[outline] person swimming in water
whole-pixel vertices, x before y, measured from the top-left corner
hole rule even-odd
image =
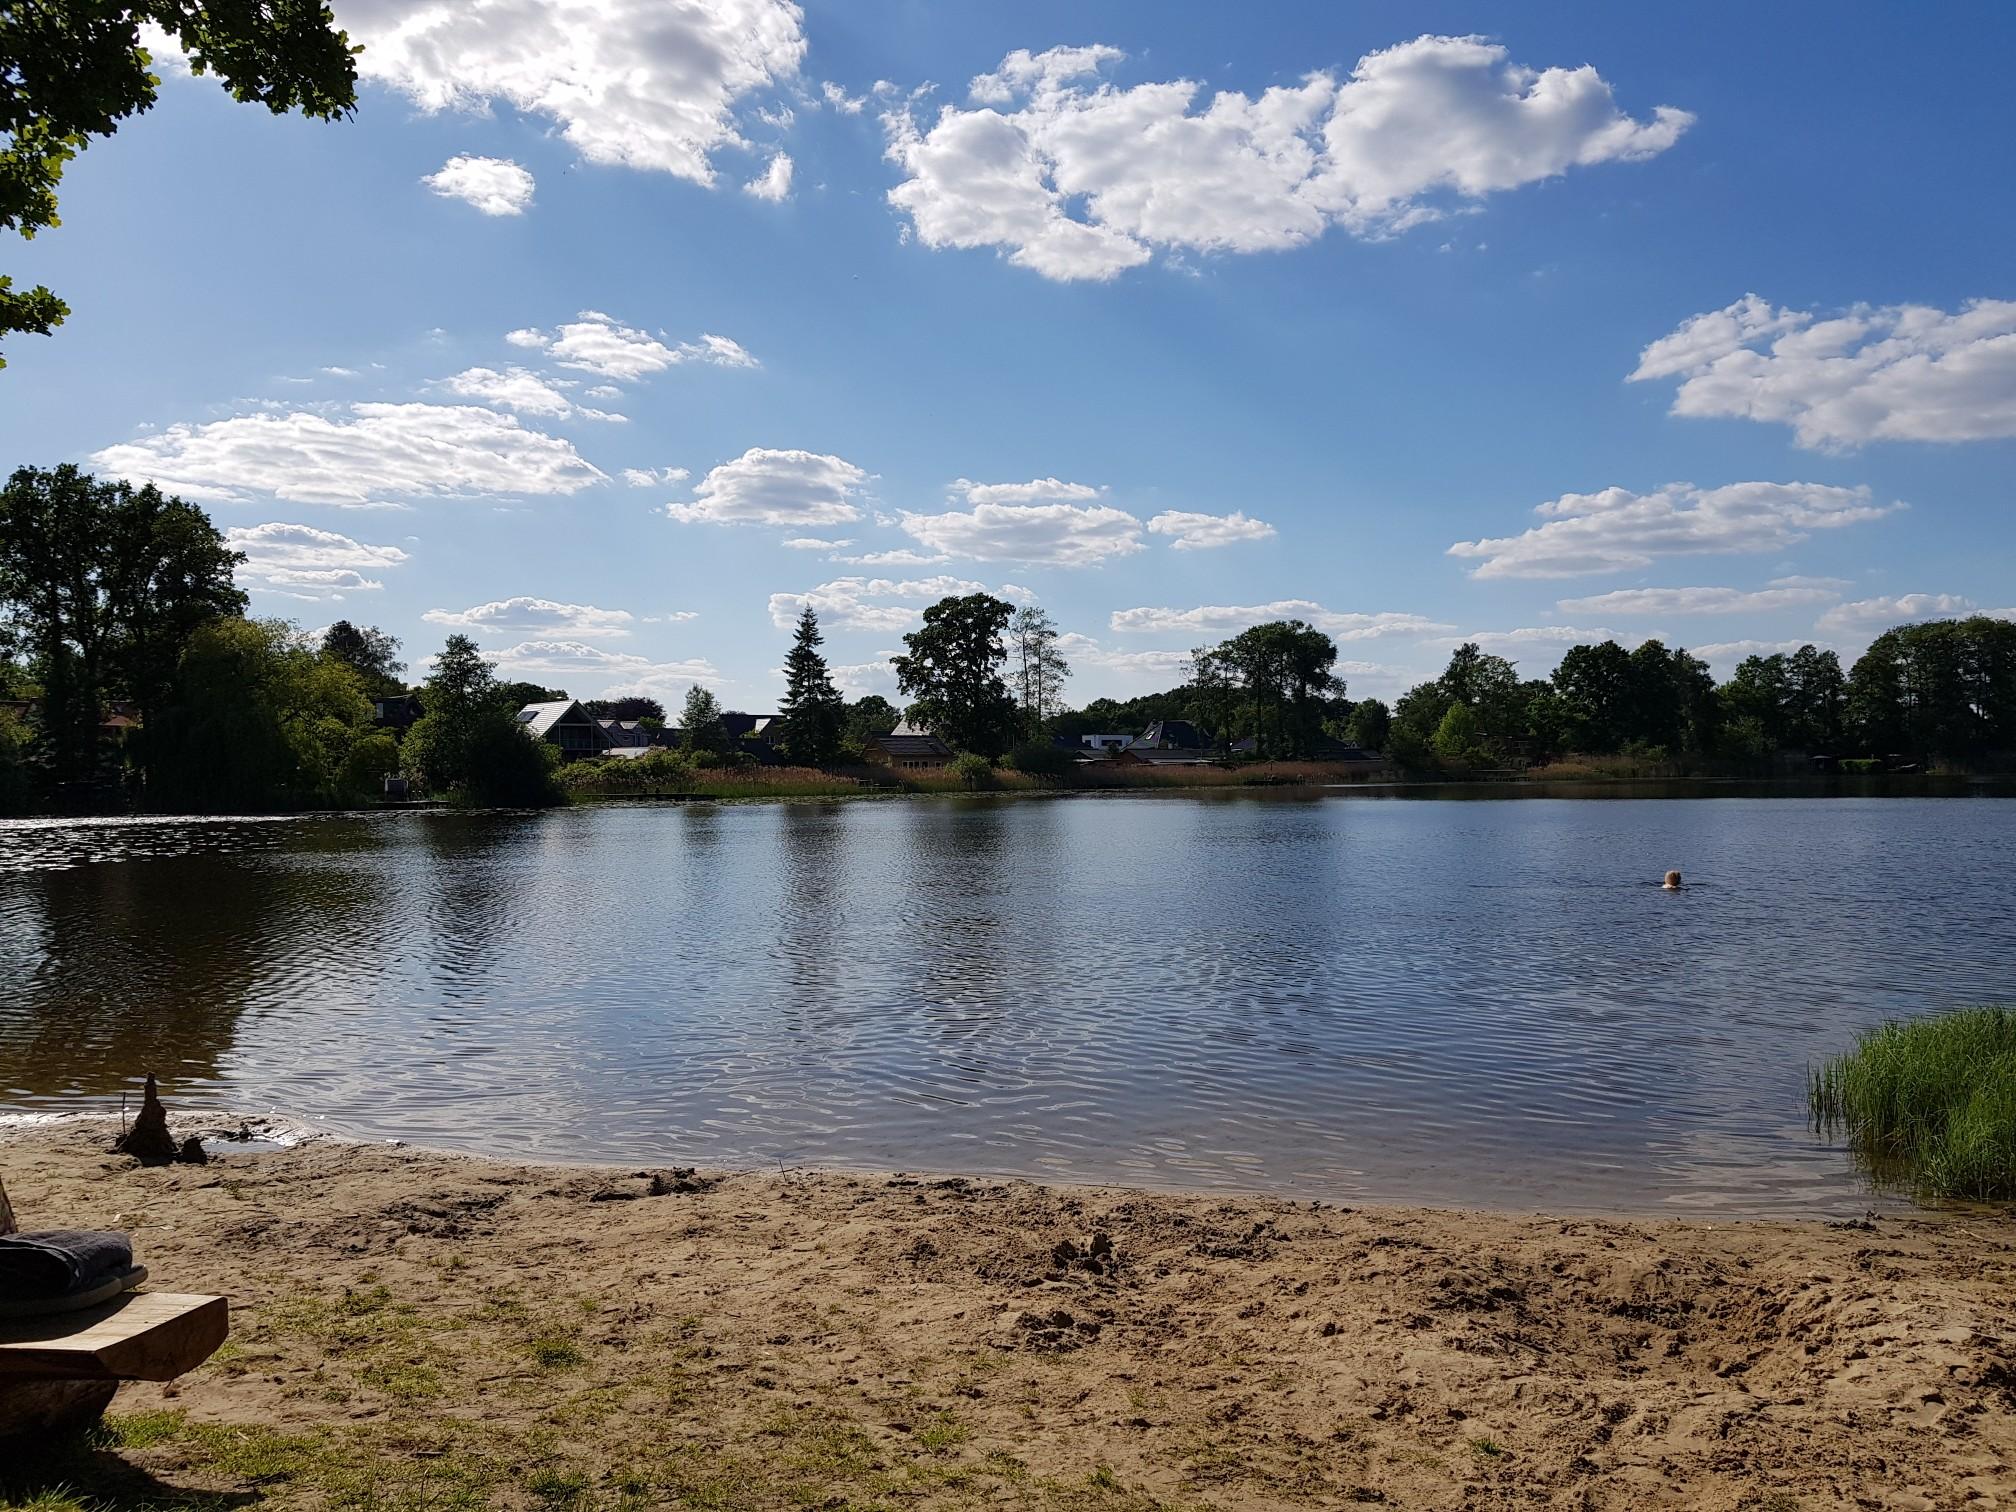
[[[1669,870],[1665,874],[1662,884],[1663,890],[1681,890],[1683,886],[1682,873],[1677,870]]]

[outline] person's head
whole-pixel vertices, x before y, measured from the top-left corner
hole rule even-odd
[[[1662,886],[1668,889],[1679,889],[1682,885],[1682,873],[1677,870],[1669,870],[1665,874]]]

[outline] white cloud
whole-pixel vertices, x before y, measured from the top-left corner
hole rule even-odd
[[[986,560],[1076,566],[1091,565],[1142,550],[1141,524],[1133,515],[1108,505],[979,503],[971,510],[928,515],[903,512],[900,527],[934,553]]]
[[[1272,525],[1236,511],[1224,516],[1178,511],[1166,511],[1151,518],[1146,526],[1151,533],[1174,536],[1171,547],[1176,550],[1211,549],[1241,542],[1262,540],[1274,537],[1277,532]]]
[[[1109,621],[1113,631],[1124,633],[1181,633],[1187,635],[1232,635],[1258,624],[1279,620],[1300,619],[1344,642],[1398,635],[1425,635],[1454,628],[1416,614],[1391,612],[1367,613],[1333,611],[1312,600],[1282,600],[1252,606],[1202,606],[1190,609],[1143,607],[1114,611]]]
[[[1791,425],[1801,447],[1838,450],[1880,440],[1954,442],[2016,436],[2016,301],[1978,299],[1952,314],[1925,305],[1856,306],[1838,317],[1818,320],[1810,312],[1776,309],[1753,293],[1722,310],[1694,316],[1669,335],[1647,345],[1629,382],[1680,377],[1671,412],[1682,416],[1735,417]]]
[[[252,414],[201,425],[178,424],[148,438],[105,448],[89,458],[98,472],[157,484],[167,491],[205,502],[241,502],[260,494],[300,502],[358,507],[378,504],[378,496],[449,497],[501,494],[570,494],[605,480],[605,475],[579,455],[568,441],[526,428],[514,417],[476,406],[361,403],[347,406],[348,420],[301,411]]]
[[[363,574],[403,565],[409,558],[403,548],[362,543],[344,535],[296,523],[269,522],[255,526],[229,528],[225,533],[228,548],[245,553],[246,560],[235,569],[239,579],[247,588],[285,591],[289,597],[312,599],[353,591],[381,590],[384,583]]]
[[[1138,677],[1152,677],[1176,681],[1187,677],[1192,654],[1189,650],[1145,650],[1125,651],[1106,647],[1094,639],[1074,632],[1060,635],[1055,646],[1076,671],[1097,670]]]
[[[901,548],[841,557],[835,559],[850,565],[889,567],[918,567],[939,565],[950,559],[943,553],[926,554],[905,548]]]
[[[1560,600],[1556,606],[1564,613],[1643,615],[1686,615],[1773,612],[1831,602],[1839,596],[1835,588],[1789,584],[1758,590],[1742,590],[1724,587],[1631,588],[1593,596]]]
[[[536,181],[530,172],[511,160],[460,154],[449,159],[440,170],[421,179],[437,195],[461,200],[489,216],[520,216],[532,203]]]
[[[1841,633],[1872,632],[1897,624],[1967,615],[1978,611],[1978,606],[1969,598],[1953,594],[1909,593],[1904,595],[1879,597],[1836,605],[1820,617],[1817,628]]]
[[[497,102],[556,121],[565,140],[591,162],[664,172],[705,185],[715,179],[711,156],[719,148],[744,146],[734,116],[741,102],[796,76],[806,48],[800,8],[788,0],[711,0],[706,4],[667,4],[662,0],[337,0],[337,20],[364,49],[358,61],[361,76],[397,87],[424,109],[485,112]]]
[[[751,368],[759,366],[758,360],[730,338],[708,333],[696,341],[671,346],[646,331],[626,326],[603,312],[587,310],[552,334],[528,327],[507,333],[505,339],[514,345],[542,350],[561,366],[618,381],[633,382],[682,363],[697,362],[720,366]]]
[[[791,191],[793,176],[793,160],[787,153],[777,152],[772,157],[765,172],[759,177],[746,182],[743,187],[745,192],[756,198],[775,203],[787,199]]]
[[[1869,490],[1804,483],[1745,482],[1709,489],[1674,482],[1646,495],[1615,487],[1589,494],[1568,494],[1534,509],[1544,522],[1517,536],[1454,543],[1447,554],[1482,561],[1470,574],[1477,578],[1554,578],[1642,568],[1669,555],[1755,553],[1775,550],[1804,539],[1810,532],[1874,520],[1904,508],[1903,504],[1873,505]]]
[[[972,505],[993,504],[1028,504],[1052,502],[1078,503],[1098,499],[1105,492],[1104,488],[1048,477],[1021,483],[980,483],[964,478],[956,479],[949,489],[951,496]]]
[[[866,96],[850,96],[842,86],[827,80],[820,86],[825,103],[841,113],[851,115],[859,115],[869,102]]]
[[[859,698],[875,693],[895,700],[898,692],[894,670],[889,659],[900,653],[890,650],[877,659],[859,663],[832,665],[829,670],[836,687],[851,698]]]
[[[1828,576],[1791,575],[1771,579],[1768,586],[1775,588],[1810,588],[1836,590],[1843,590],[1851,586],[1851,580]]]
[[[576,406],[567,395],[544,378],[521,366],[513,366],[501,371],[478,366],[439,381],[441,386],[462,397],[527,414],[560,418],[575,414]]]
[[[704,658],[660,663],[640,654],[619,652],[578,641],[536,638],[491,653],[502,671],[522,680],[565,685],[574,697],[632,694],[661,697],[674,686],[725,681],[716,668]],[[585,678],[591,686],[576,686]]]
[[[836,456],[797,450],[751,448],[738,458],[712,468],[694,489],[696,503],[666,505],[667,517],[682,523],[812,526],[847,523],[859,519],[862,511],[854,504],[870,476],[864,470]]]
[[[790,629],[804,608],[811,607],[828,628],[891,632],[905,630],[920,619],[923,606],[949,596],[961,596],[988,591],[985,584],[941,575],[923,579],[899,580],[853,576],[822,583],[803,593],[773,593],[768,601],[772,622],[780,629]],[[1018,594],[1011,586],[1004,586],[999,596],[1012,598]]]
[[[1646,122],[1619,112],[1608,85],[1591,66],[1534,71],[1511,62],[1504,48],[1475,37],[1425,36],[1361,58],[1348,81],[1320,72],[1254,97],[1222,90],[1194,111],[1202,86],[1190,79],[1119,88],[1098,75],[1126,55],[1106,45],[1011,53],[997,70],[972,80],[973,110],[946,105],[935,122],[920,125],[908,103],[886,113],[887,155],[907,176],[888,196],[926,247],[1003,248],[1011,261],[1054,279],[1105,279],[1147,261],[1156,251],[1251,252],[1299,246],[1336,224],[1361,237],[1387,235],[1473,204],[1485,196],[1597,163],[1650,157],[1670,147],[1694,118],[1664,105]]]
[[[828,539],[816,537],[793,537],[778,543],[788,549],[814,551],[833,551],[842,549],[853,544],[852,539]]]
[[[631,487],[651,487],[663,484],[682,482],[691,475],[684,467],[668,467],[656,469],[625,468],[620,475],[624,482]]]
[[[458,612],[431,608],[421,616],[425,622],[475,634],[499,633],[599,638],[628,636],[636,619],[629,612],[554,601],[530,596],[520,596],[474,606]]]

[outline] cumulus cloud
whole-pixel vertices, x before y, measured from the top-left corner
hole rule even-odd
[[[499,102],[558,123],[563,138],[591,162],[664,172],[704,185],[714,182],[713,152],[745,145],[735,122],[740,103],[795,77],[806,51],[800,8],[789,0],[712,0],[707,4],[667,5],[661,0],[337,0],[336,19],[364,49],[357,62],[361,76],[398,88],[424,110],[487,111]]]
[[[835,559],[850,565],[892,567],[917,567],[938,565],[948,560],[948,555],[941,553],[922,553],[906,548],[900,548],[840,557]]]
[[[1791,655],[1812,642],[1808,640],[1779,640],[1742,639],[1731,641],[1710,643],[1689,648],[1691,652],[1719,672],[1728,673],[1749,656]],[[1820,643],[1815,649],[1834,649]]]
[[[841,85],[827,80],[821,86],[824,102],[839,112],[848,115],[858,115],[864,110],[868,102],[867,96],[850,96]]]
[[[1335,224],[1360,237],[1390,235],[1510,189],[1600,162],[1648,158],[1670,148],[1694,118],[1664,105],[1647,121],[1619,111],[1609,85],[1592,67],[1531,69],[1513,62],[1504,48],[1477,37],[1425,36],[1361,58],[1348,80],[1322,73],[1252,96],[1216,91],[1199,107],[1202,85],[1188,79],[1119,88],[1100,75],[1126,55],[1103,45],[1014,52],[971,84],[971,110],[947,104],[933,122],[920,123],[907,103],[886,113],[887,155],[907,176],[888,196],[920,242],[932,248],[999,248],[1015,263],[1054,279],[1106,279],[1165,251],[1252,252],[1302,246]]]
[[[648,487],[685,481],[690,475],[688,468],[667,466],[659,469],[647,469],[629,468],[623,469],[620,475],[625,483],[632,487]]]
[[[1086,566],[1142,550],[1140,521],[1128,512],[1106,505],[980,503],[970,510],[930,515],[903,512],[900,527],[936,555],[1065,566]]]
[[[523,426],[517,418],[483,407],[422,404],[359,403],[347,406],[348,419],[309,412],[256,413],[201,425],[179,424],[137,441],[107,447],[89,458],[97,472],[147,482],[196,501],[233,503],[264,495],[297,502],[368,508],[383,496],[456,497],[502,494],[568,495],[607,479],[567,441]]]
[[[505,673],[524,680],[565,686],[576,696],[593,696],[634,694],[660,697],[674,686],[725,681],[715,667],[705,659],[660,662],[639,654],[614,651],[577,640],[533,639],[489,653]],[[577,686],[584,679],[603,686],[585,689]]]
[[[1643,615],[1687,615],[1773,612],[1831,602],[1839,597],[1836,588],[1788,583],[1759,590],[1742,590],[1725,587],[1688,587],[1631,589],[1559,601],[1556,607],[1565,613]]]
[[[364,574],[405,564],[409,555],[400,547],[362,543],[344,535],[297,523],[269,522],[255,526],[229,528],[225,533],[227,546],[245,554],[246,560],[235,569],[237,577],[246,588],[280,591],[291,597],[310,599],[339,596],[342,592],[382,590],[383,582]]]
[[[744,192],[756,198],[775,203],[789,198],[793,179],[793,161],[787,153],[777,152],[772,157],[765,172],[744,184]]]
[[[815,537],[793,537],[778,543],[787,549],[813,551],[834,551],[842,549],[853,544],[852,539],[830,539]]]
[[[1803,448],[1838,450],[1880,440],[1955,442],[2016,436],[2016,301],[1978,299],[1951,313],[1921,305],[1856,306],[1832,319],[1778,307],[1751,294],[1724,309],[1695,316],[1645,348],[1628,382],[1680,378],[1671,413],[1684,416],[1741,418],[1789,425]]]
[[[630,634],[635,620],[630,612],[555,601],[537,597],[517,596],[456,611],[429,609],[421,617],[429,623],[472,634],[501,633],[528,635],[564,635],[589,638],[621,637]]]
[[[1132,676],[1153,678],[1173,682],[1188,677],[1192,653],[1187,650],[1122,650],[1105,646],[1093,638],[1074,632],[1060,635],[1055,646],[1076,671],[1097,670]]]
[[[579,416],[590,418],[612,418],[599,411],[578,407],[570,397],[552,382],[521,366],[515,365],[500,371],[486,367],[473,367],[440,381],[440,386],[459,396],[473,399],[492,406],[543,417],[564,418]]]
[[[1879,631],[1894,625],[1917,621],[1969,615],[1980,611],[1976,603],[1965,596],[1940,593],[1908,593],[1903,595],[1878,597],[1840,604],[1823,614],[1818,622],[1820,630],[1846,633]]]
[[[719,366],[752,368],[760,365],[755,357],[730,338],[708,333],[698,340],[669,345],[652,334],[625,325],[601,311],[588,310],[550,334],[531,327],[508,332],[504,339],[513,345],[542,350],[560,366],[614,380],[634,382],[678,364],[696,362]]]
[[[1150,533],[1173,536],[1171,547],[1176,550],[1212,549],[1241,542],[1262,540],[1274,537],[1277,532],[1272,525],[1236,511],[1224,516],[1180,511],[1166,511],[1151,518],[1146,526]]]
[[[769,599],[770,617],[778,629],[790,629],[806,607],[813,609],[825,626],[857,630],[893,632],[907,629],[920,619],[923,606],[943,598],[989,591],[985,584],[942,575],[921,579],[899,580],[853,576],[834,579],[801,593],[773,593]],[[1024,593],[1006,584],[998,596],[1014,598]]]
[[[1871,521],[1905,508],[1901,503],[1874,504],[1868,489],[1801,483],[1743,482],[1706,490],[1687,483],[1673,483],[1644,495],[1617,486],[1591,494],[1568,494],[1534,509],[1544,522],[1516,536],[1459,542],[1448,548],[1448,555],[1481,561],[1470,573],[1475,578],[1553,578],[1644,568],[1665,555],[1756,553],[1777,550],[1806,538],[1812,531]]]
[[[1100,498],[1106,490],[1101,487],[1047,477],[1023,483],[982,483],[963,478],[955,480],[948,490],[952,497],[971,505],[992,504],[1027,504],[1049,502],[1084,502]]]
[[[1290,599],[1250,606],[1201,606],[1196,608],[1140,607],[1114,611],[1109,619],[1112,630],[1123,633],[1181,633],[1187,635],[1232,635],[1258,624],[1279,620],[1300,619],[1342,641],[1366,640],[1392,635],[1425,635],[1454,628],[1416,614],[1392,612],[1368,613],[1331,611],[1315,601]]]
[[[851,523],[862,516],[855,502],[870,477],[863,469],[836,456],[795,450],[751,448],[740,457],[711,469],[694,489],[694,503],[666,505],[666,513],[670,519],[687,524],[810,526]]]
[[[489,216],[520,216],[532,203],[535,187],[534,175],[512,160],[460,154],[448,160],[440,170],[421,179],[437,195],[461,200]]]

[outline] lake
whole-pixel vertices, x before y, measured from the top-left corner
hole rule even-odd
[[[1858,1212],[1868,1196],[1845,1156],[1806,1126],[1805,1070],[1880,1018],[2016,996],[2016,802],[1987,798],[1418,801],[1294,793],[582,807],[541,814],[398,812],[282,819],[27,821],[0,825],[0,1109],[104,1109],[153,1069],[172,1107],[278,1110],[334,1131],[542,1159],[903,1168],[1439,1204],[1775,1215]],[[1690,879],[1679,894],[1653,885],[1669,866]]]

